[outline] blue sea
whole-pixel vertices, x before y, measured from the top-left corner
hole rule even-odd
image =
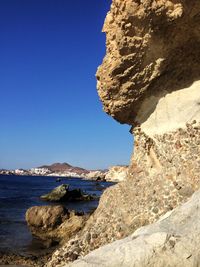
[[[8,252],[26,255],[36,254],[41,250],[42,246],[39,241],[33,238],[26,225],[25,216],[26,210],[31,207],[37,205],[54,205],[58,203],[47,202],[40,200],[40,196],[47,193],[60,184],[69,184],[70,189],[80,188],[85,192],[89,194],[94,194],[100,197],[104,189],[114,184],[113,183],[105,182],[99,182],[84,180],[77,178],[62,178],[61,182],[56,182],[57,177],[31,176],[10,176],[0,175],[0,252],[6,253]],[[96,208],[98,204],[98,199],[87,202],[76,202],[62,203],[67,208],[71,210],[81,211],[86,213],[90,212]]]

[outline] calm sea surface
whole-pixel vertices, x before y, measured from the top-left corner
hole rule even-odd
[[[103,182],[88,181],[75,178],[62,178],[61,182],[56,182],[56,177],[21,176],[8,176],[0,175],[0,252],[11,252],[23,254],[34,254],[41,249],[38,241],[32,238],[25,221],[25,213],[28,208],[37,205],[48,205],[50,204],[55,205],[56,203],[45,202],[40,200],[40,196],[47,193],[60,184],[69,184],[71,189],[80,188],[87,193],[99,196],[102,194],[102,190],[114,184],[113,183]],[[67,208],[85,212],[89,212],[97,207],[98,203],[98,200],[87,202],[79,202],[63,203]]]

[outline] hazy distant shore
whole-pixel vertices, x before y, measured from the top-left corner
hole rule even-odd
[[[112,166],[108,169],[98,170],[89,170],[79,167],[73,166],[67,163],[53,163],[55,164],[48,165],[44,165],[39,167],[28,169],[17,169],[11,170],[1,169],[0,171],[0,175],[8,175],[31,176],[48,176],[64,178],[78,178],[90,180],[101,181],[109,181],[118,182],[124,180],[127,175],[128,167],[122,165]]]

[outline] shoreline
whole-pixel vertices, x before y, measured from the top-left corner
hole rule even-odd
[[[45,169],[21,170],[5,170],[1,169],[0,171],[0,175],[14,176],[18,176],[45,177],[53,177],[58,179],[67,178],[73,178],[92,181],[96,181],[115,182],[120,182],[124,180],[127,175],[128,171],[128,166],[126,165],[117,165],[115,166],[111,166],[109,169],[105,170],[87,170],[80,172],[79,170],[78,172],[74,171],[53,171],[49,169]]]
[[[12,252],[8,252],[6,253],[0,252],[0,266],[3,265],[11,265],[15,266],[18,265],[30,267],[43,267],[50,259],[53,253],[57,248],[54,249],[54,250],[43,255],[37,255],[39,256],[33,255],[28,256],[19,254]]]
[[[43,245],[40,250],[40,244],[38,243],[35,245],[39,247],[37,250],[32,249],[28,250],[24,253],[23,250],[14,249],[17,247],[9,247],[12,249],[7,250],[7,248],[2,248],[0,251],[0,265],[23,265],[33,267],[38,266],[36,267],[41,267],[45,265],[45,264],[51,257],[54,252],[54,251],[58,249],[60,245],[52,246],[49,248],[43,248]],[[12,184],[12,179],[10,179],[6,177],[5,176],[16,177],[18,181],[22,179],[21,178],[25,176],[23,175],[4,175],[0,174],[0,177],[4,176],[6,178],[3,180],[7,181],[11,181]],[[94,208],[90,209],[86,212],[87,211],[83,212],[88,215],[88,217],[96,210],[97,206]],[[77,184],[76,182],[77,186],[81,180],[85,183],[90,182],[90,181],[81,179],[80,178],[76,178],[77,180]],[[39,176],[33,176],[35,177],[39,177],[39,178],[41,182],[39,183],[43,183],[42,180],[43,177]],[[28,176],[24,178],[28,180],[29,182],[29,176]],[[48,180],[52,179],[48,176],[44,176],[50,179]],[[50,201],[49,206],[53,205]],[[63,205],[63,203],[57,203],[59,206],[59,204]],[[99,189],[98,189],[100,194],[101,190]],[[27,230],[28,228],[30,232],[30,230],[27,225]],[[95,183],[95,181],[91,181],[91,182]],[[75,200],[74,203],[78,203]],[[7,213],[10,213],[9,209]],[[20,236],[17,238],[21,239]],[[73,208],[70,210],[74,210]],[[34,205],[30,206],[33,207]]]
[[[47,175],[31,174],[6,174],[0,173],[0,176],[6,176],[10,177],[8,176],[24,177],[52,177],[54,179],[78,179],[86,181],[101,182],[106,182],[110,183],[108,182],[116,183],[117,181],[115,180],[111,181],[113,180],[98,179],[94,178],[90,178],[79,176],[70,176],[54,175]]]

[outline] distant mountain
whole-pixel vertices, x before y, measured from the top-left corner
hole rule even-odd
[[[89,173],[89,171],[83,168],[78,167],[70,165],[71,164],[65,163],[56,163],[49,165],[44,165],[37,168],[46,168],[53,172],[74,172],[78,174],[85,174]]]

